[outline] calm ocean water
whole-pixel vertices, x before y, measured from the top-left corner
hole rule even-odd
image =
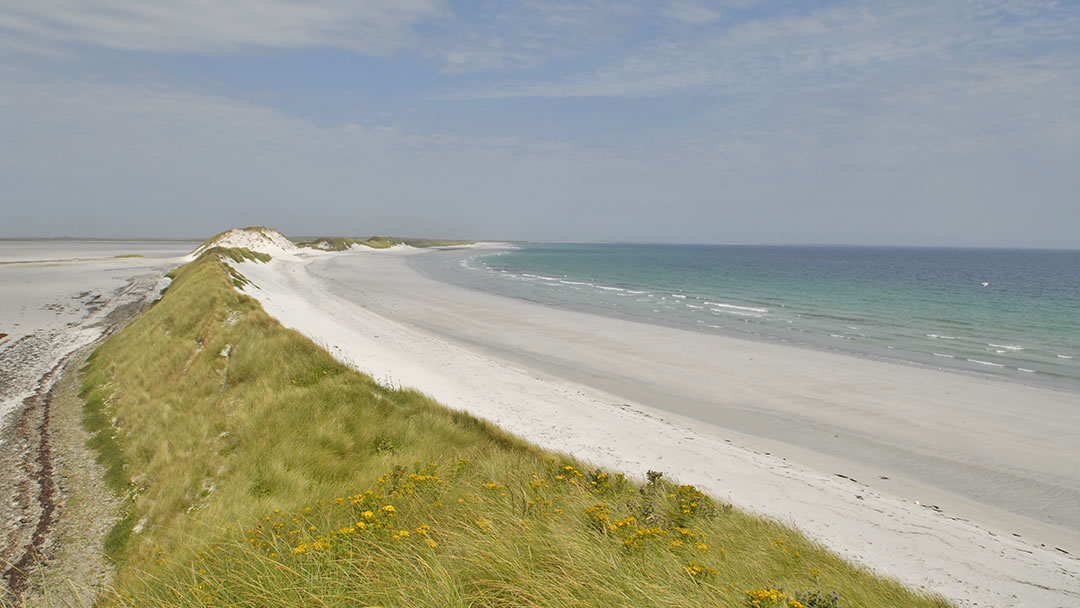
[[[478,289],[561,307],[693,330],[740,336],[848,353],[1080,392],[1080,251],[782,246],[692,246],[597,244],[534,244],[499,252],[468,251],[448,256],[418,256],[419,269],[440,279]]]

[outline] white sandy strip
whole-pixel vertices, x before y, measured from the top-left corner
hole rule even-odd
[[[167,270],[181,264],[179,254],[190,249],[190,243],[41,241],[8,241],[0,250],[0,283],[0,331],[10,335],[0,340],[0,423],[39,387],[40,379],[70,353],[97,340],[107,329],[106,319],[111,312],[123,305],[155,297],[169,281],[162,276]],[[112,255],[139,254],[148,257],[115,259]]]
[[[737,447],[651,415],[648,409],[563,380],[539,378],[536,372],[519,369],[390,320],[330,293],[305,268],[307,254],[291,260],[274,260],[270,264],[244,263],[238,269],[256,285],[247,289],[271,315],[326,347],[336,357],[386,384],[414,387],[450,406],[475,414],[544,447],[568,452],[596,464],[641,477],[649,468],[678,473],[680,481],[693,483],[744,508],[791,523],[840,554],[916,588],[939,592],[965,606],[1030,606],[1071,608],[1080,605],[1080,563],[1075,559],[990,532],[971,523],[951,518],[907,502],[882,496],[850,481],[805,470],[781,459]]]

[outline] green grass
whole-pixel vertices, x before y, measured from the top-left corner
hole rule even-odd
[[[364,245],[363,240],[350,237],[321,237],[305,241],[297,241],[297,246],[324,250],[329,251],[343,251],[348,249],[355,245]]]
[[[783,588],[783,594],[838,592],[841,606],[948,606],[943,600],[919,595],[847,563],[787,527],[746,514],[660,476],[641,483],[538,448],[470,415],[449,410],[416,391],[388,389],[345,367],[297,332],[283,328],[252,300],[233,289],[234,277],[219,255],[206,255],[174,272],[174,282],[160,302],[97,350],[85,369],[86,419],[113,489],[130,497],[128,510],[105,542],[117,568],[112,587],[101,603],[140,606],[750,606],[749,589]],[[788,605],[765,599],[759,605]]]

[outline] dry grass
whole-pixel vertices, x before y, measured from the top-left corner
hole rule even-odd
[[[662,476],[639,483],[542,450],[466,414],[451,411],[414,391],[388,389],[345,367],[301,335],[280,326],[252,300],[233,289],[234,277],[219,255],[206,255],[179,270],[164,299],[97,351],[86,369],[88,410],[114,485],[131,496],[129,512],[110,538],[110,553],[118,564],[114,590],[102,601],[126,605],[215,606],[375,605],[392,606],[789,606],[798,593],[821,591],[821,607],[836,590],[841,606],[947,606],[942,600],[919,595],[848,564],[785,526],[744,514]],[[771,600],[768,588],[783,589],[784,599]]]

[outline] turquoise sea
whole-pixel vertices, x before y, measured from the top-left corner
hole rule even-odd
[[[739,336],[1002,379],[1080,393],[1080,251],[810,246],[718,246],[594,244],[531,244],[504,251],[463,250],[447,256],[416,256],[417,268],[435,278],[482,290],[550,305],[697,331]]]

